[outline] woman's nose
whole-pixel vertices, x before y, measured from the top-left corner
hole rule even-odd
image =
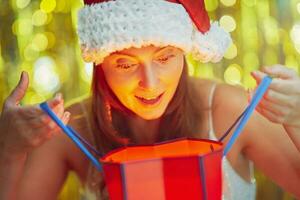
[[[142,69],[141,72],[141,77],[139,83],[139,85],[140,87],[149,89],[156,88],[158,83],[158,78],[152,65],[150,64],[145,64]]]

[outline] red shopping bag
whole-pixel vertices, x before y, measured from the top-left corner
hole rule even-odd
[[[112,200],[124,200],[128,199],[133,200],[174,200],[178,199],[201,200],[201,199],[220,200],[222,191],[222,175],[221,164],[223,148],[221,143],[216,141],[197,139],[180,139],[152,145],[133,146],[121,148],[109,153],[100,160],[103,166],[105,179],[110,198]]]

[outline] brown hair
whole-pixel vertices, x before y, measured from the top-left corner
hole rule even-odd
[[[94,68],[92,84],[92,107],[91,111],[92,127],[97,148],[103,153],[107,153],[109,151],[122,146],[130,144],[130,131],[125,119],[130,115],[136,115],[124,106],[118,99],[107,84],[101,65],[94,65]],[[168,106],[161,119],[158,137],[156,142],[183,137],[196,137],[197,132],[201,126],[202,118],[201,103],[198,97],[196,101],[193,97],[195,91],[193,86],[190,82],[187,71],[187,64],[185,60],[182,74],[174,96]]]

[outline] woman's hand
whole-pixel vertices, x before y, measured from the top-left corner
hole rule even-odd
[[[35,147],[40,145],[48,139],[49,139],[57,133],[58,133],[58,128],[56,124],[40,109],[38,105],[20,106],[20,102],[25,95],[29,82],[28,74],[24,71],[21,76],[20,80],[18,84],[5,101],[2,113],[0,117],[0,140],[2,155],[4,153],[9,156],[20,156],[26,154],[27,152]],[[62,97],[59,93],[55,98],[48,101],[49,106],[64,123],[68,122],[70,116],[70,112],[64,112],[63,101]]]
[[[297,147],[300,152],[300,79],[296,72],[293,70],[281,65],[275,65],[270,67],[266,67],[261,71],[257,71],[251,72],[258,85],[266,74],[267,75],[274,77],[266,94],[257,107],[257,111],[272,122],[282,124]]]

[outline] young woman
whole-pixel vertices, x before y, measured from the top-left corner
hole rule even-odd
[[[103,153],[128,144],[148,144],[186,136],[200,138],[218,139],[246,108],[249,96],[243,89],[211,81],[188,77],[185,54],[192,53],[196,59],[204,62],[220,60],[230,41],[229,35],[215,24],[211,25],[204,9],[203,1],[192,1],[138,0],[119,0],[106,2],[86,1],[86,6],[80,11],[78,32],[81,40],[83,55],[86,61],[95,62],[92,86],[92,97],[73,104],[64,110],[63,99],[60,94],[47,102],[64,123],[68,123],[92,143]],[[25,94],[29,82],[27,73],[24,71],[17,86],[8,97],[4,105],[0,120],[0,199],[55,199],[69,171],[74,169],[87,189],[84,198],[108,199],[102,175],[94,169],[87,159],[73,143],[64,134],[60,133],[55,125],[38,106],[20,106],[19,103]],[[223,199],[255,199],[255,181],[252,174],[252,163],[287,191],[299,198],[300,172],[300,89],[300,79],[295,72],[279,64],[252,73],[258,84],[266,74],[275,76],[266,94],[229,153],[223,161]]]

